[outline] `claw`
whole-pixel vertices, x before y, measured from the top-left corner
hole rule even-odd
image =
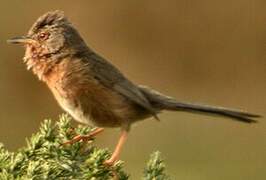
[[[103,163],[103,164],[107,166],[113,166],[117,160],[111,159],[111,158],[107,160]]]
[[[94,130],[87,135],[78,135],[76,136],[72,139],[68,141],[63,143],[63,145],[73,144],[82,140],[84,142],[86,142],[90,140],[96,136],[96,135],[100,133],[105,129],[103,128],[98,128]]]

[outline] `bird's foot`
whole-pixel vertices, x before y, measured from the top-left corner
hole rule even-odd
[[[104,128],[96,128],[96,129],[89,133],[90,134],[84,135],[78,135],[76,136],[72,139],[68,141],[63,143],[63,145],[73,144],[82,140],[84,142],[91,140],[93,138],[98,134],[102,132],[103,132]]]
[[[104,162],[103,164],[107,166],[113,166],[115,163],[116,161],[117,163],[117,159],[113,159],[111,158],[105,161]]]
[[[116,163],[119,158],[119,157],[122,147],[126,140],[128,135],[128,132],[126,130],[122,130],[118,143],[116,146],[116,147],[112,155],[109,159],[104,162],[105,165],[112,166]]]

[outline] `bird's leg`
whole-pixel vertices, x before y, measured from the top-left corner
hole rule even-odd
[[[76,136],[72,139],[68,141],[63,143],[63,145],[69,144],[73,144],[82,140],[85,141],[87,141],[94,137],[98,134],[102,132],[104,129],[105,128],[96,128],[96,129],[89,133],[90,134],[84,135],[78,135]]]
[[[120,154],[123,146],[127,138],[128,134],[128,130],[124,129],[122,129],[118,142],[112,155],[111,158],[110,158],[103,163],[107,165],[112,165],[117,161]]]

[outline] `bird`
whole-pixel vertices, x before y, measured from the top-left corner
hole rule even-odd
[[[118,142],[112,155],[104,163],[108,165],[112,165],[117,162],[123,146],[127,139],[130,128],[133,123],[152,117],[157,120],[159,120],[158,114],[164,110],[175,111],[181,111],[195,113],[203,113],[207,115],[217,115],[227,117],[233,120],[246,123],[255,123],[260,116],[256,114],[250,113],[243,111],[220,107],[198,104],[180,102],[173,98],[165,95],[146,86],[135,84],[119,71],[120,70],[88,46],[72,23],[68,20],[63,11],[55,10],[46,13],[38,18],[26,35],[9,39],[7,43],[17,44],[21,44],[25,46],[25,53],[23,61],[26,65],[27,69],[32,71],[36,76],[48,86],[60,106],[78,122],[89,125],[94,125],[98,127],[88,135],[78,135],[68,142],[69,144],[92,137],[102,132],[104,128],[120,128],[121,130]]]

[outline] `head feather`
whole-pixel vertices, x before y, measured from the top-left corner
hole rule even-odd
[[[66,21],[66,18],[63,11],[57,10],[55,11],[51,11],[46,13],[37,19],[37,20],[33,25],[29,32],[30,34],[33,33],[37,32],[40,28],[41,29],[46,26],[50,26],[58,24],[58,25]]]

